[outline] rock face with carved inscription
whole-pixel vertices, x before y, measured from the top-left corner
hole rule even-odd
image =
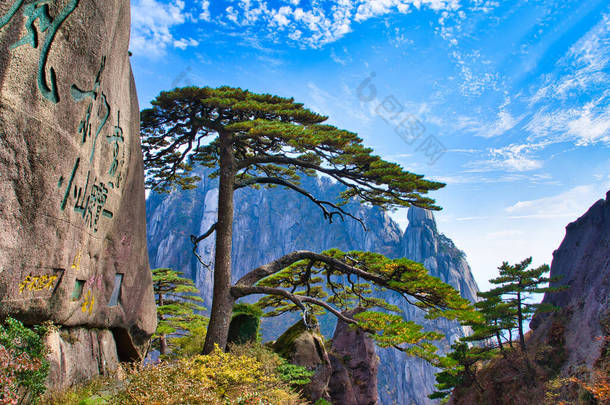
[[[119,361],[139,358],[156,326],[156,314],[147,252],[143,168],[139,140],[139,109],[129,59],[130,5],[128,0],[52,0],[44,1],[0,0],[0,318],[9,315],[31,324],[50,320],[61,327],[47,339],[51,349],[51,384],[59,386],[111,370]]]

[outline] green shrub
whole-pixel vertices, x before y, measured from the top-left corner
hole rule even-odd
[[[26,327],[20,322],[9,317],[0,326],[0,404],[15,404],[23,401],[27,396],[34,403],[38,402],[38,397],[46,390],[45,383],[49,369],[49,364],[46,358],[47,350],[42,339],[48,331],[48,326],[44,325],[35,326],[32,330]]]
[[[310,383],[312,375],[316,374],[312,371],[308,371],[305,367],[287,363],[285,363],[276,368],[276,372],[281,380],[289,384],[294,387],[302,386]]]

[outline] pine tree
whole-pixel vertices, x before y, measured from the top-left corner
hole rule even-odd
[[[497,346],[500,350],[504,349],[502,340],[505,332],[509,332],[517,326],[515,317],[517,313],[515,306],[509,302],[503,302],[499,290],[492,290],[487,292],[479,292],[478,296],[482,299],[474,304],[481,317],[476,319],[474,322],[468,324],[472,329],[472,334],[462,339],[465,341],[474,342],[478,341],[489,342],[489,340],[495,338]],[[509,338],[508,343],[512,348],[512,343]]]
[[[266,187],[279,186],[302,195],[320,208],[325,218],[330,222],[348,217],[361,221],[345,210],[342,205],[353,198],[386,209],[400,206],[407,207],[413,205],[429,209],[440,209],[433,200],[424,196],[430,191],[440,189],[444,184],[426,180],[420,175],[403,170],[399,165],[388,162],[373,154],[356,134],[323,123],[327,118],[305,108],[291,98],[284,98],[267,94],[258,94],[231,87],[209,88],[188,87],[161,93],[141,115],[141,134],[147,186],[157,191],[167,192],[178,186],[184,189],[194,188],[198,178],[192,175],[192,169],[197,165],[216,169],[211,176],[219,178],[218,221],[201,235],[190,237],[195,245],[215,232],[216,238],[213,297],[210,322],[203,353],[210,353],[216,344],[225,348],[234,299],[231,293],[231,253],[232,249],[233,197],[235,190],[246,187]],[[340,195],[340,203],[320,200],[299,186],[300,175],[315,176],[319,174],[327,175],[347,187]]]
[[[516,313],[516,322],[521,350],[525,351],[526,348],[523,327],[524,322],[530,319],[536,311],[552,311],[553,307],[547,304],[531,303],[527,302],[532,293],[540,293],[555,292],[562,289],[541,286],[552,280],[544,275],[550,271],[549,266],[545,264],[533,269],[527,269],[532,261],[531,256],[521,262],[510,266],[509,262],[503,262],[499,268],[499,277],[490,280],[491,283],[499,286],[491,290],[490,294],[495,294],[503,297],[503,301],[507,303],[515,309]]]
[[[207,323],[207,318],[194,312],[206,310],[198,304],[203,301],[199,295],[199,291],[194,285],[193,280],[183,277],[183,273],[167,268],[158,268],[152,270],[153,285],[157,306],[158,327],[153,337],[153,347],[159,350],[160,354],[164,356],[174,349],[180,339],[194,332],[199,332]]]
[[[483,391],[476,377],[476,373],[475,364],[481,361],[485,361],[493,357],[494,353],[481,347],[471,346],[463,341],[457,341],[451,347],[453,350],[444,357],[439,360],[436,364],[442,371],[435,374],[437,383],[435,385],[437,390],[428,396],[431,399],[444,399],[448,397],[456,387],[474,385],[479,392]]]

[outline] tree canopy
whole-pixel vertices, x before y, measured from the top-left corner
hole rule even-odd
[[[371,149],[364,146],[357,134],[321,123],[328,118],[308,110],[294,99],[250,92],[232,87],[208,88],[188,87],[162,93],[150,103],[154,106],[141,112],[142,145],[147,173],[147,187],[164,193],[176,186],[187,188],[193,187],[198,178],[190,174],[196,165],[215,168],[214,178],[220,170],[220,134],[227,134],[235,161],[235,189],[257,185],[270,185],[283,186],[313,198],[298,186],[299,173],[308,175],[325,174],[344,184],[348,189],[340,196],[345,201],[352,197],[386,208],[397,205],[406,206],[415,205],[429,209],[439,209],[432,200],[421,195],[440,188],[445,184],[426,180],[422,176],[405,171],[397,164],[388,162],[373,154]],[[338,210],[331,202],[314,201],[322,207],[332,208],[326,213],[332,220],[332,209]]]
[[[519,338],[521,350],[525,350],[525,342],[523,326],[524,322],[532,317],[536,311],[551,311],[555,308],[552,305],[527,302],[533,293],[557,292],[562,288],[552,288],[544,285],[552,280],[544,275],[550,271],[549,265],[545,264],[533,269],[528,269],[532,261],[532,256],[518,263],[511,265],[507,262],[503,262],[499,269],[499,277],[489,280],[489,282],[499,286],[489,291],[490,294],[502,297],[503,302],[507,303],[514,308],[515,320],[519,334]]]
[[[445,336],[436,332],[423,330],[421,325],[404,319],[399,308],[373,296],[373,285],[376,290],[391,290],[397,292],[408,302],[427,312],[426,317],[430,319],[441,317],[466,321],[477,316],[468,300],[461,297],[453,287],[430,275],[422,264],[406,259],[389,259],[380,254],[354,251],[346,253],[335,248],[319,253],[304,251],[296,251],[270,263],[253,270],[240,279],[231,289],[231,294],[236,298],[254,294],[268,294],[257,302],[262,308],[271,310],[266,314],[272,316],[291,311],[303,311],[307,323],[307,315],[328,311],[338,318],[367,332],[380,347],[393,347],[412,355],[431,361],[437,359],[436,348],[431,342]],[[358,306],[367,310],[353,316],[347,315],[347,310]]]

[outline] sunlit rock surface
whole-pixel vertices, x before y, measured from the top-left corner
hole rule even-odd
[[[600,199],[581,217],[566,226],[566,235],[558,249],[553,254],[550,276],[560,278],[551,283],[551,287],[566,287],[564,291],[545,294],[543,301],[560,308],[558,315],[565,323],[565,345],[567,349],[568,357],[563,367],[563,372],[567,374],[584,365],[590,370],[600,356],[604,337],[608,338],[606,330],[610,330],[610,190],[605,199]],[[551,326],[556,314],[549,313],[536,315],[529,326],[534,330],[532,338],[537,339],[544,337]]]
[[[90,344],[62,340],[60,335],[51,337],[52,381],[58,385],[72,383],[71,378],[91,376],[107,369],[105,365],[121,360],[139,357],[156,325],[156,316],[146,244],[145,205],[142,158],[139,139],[139,107],[129,61],[130,3],[126,0],[61,0],[37,1],[5,0],[0,3],[0,317],[11,315],[29,324],[50,320],[62,328],[62,335],[89,339]],[[66,370],[80,368],[76,374]],[[89,355],[91,361],[80,361]]]

